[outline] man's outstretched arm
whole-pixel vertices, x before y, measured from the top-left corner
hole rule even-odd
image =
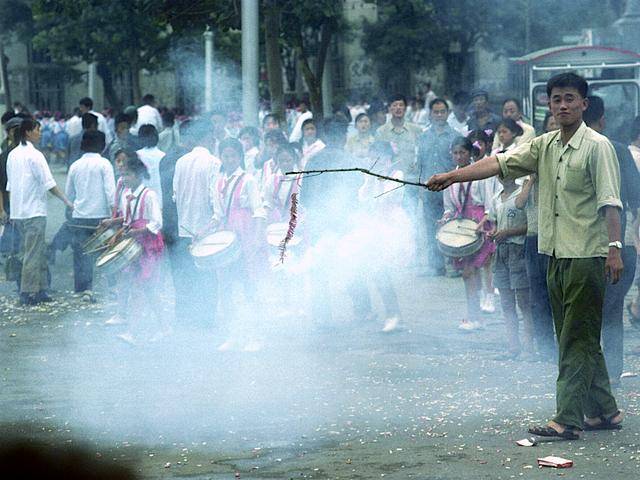
[[[458,169],[445,173],[433,175],[427,182],[427,189],[434,191],[440,191],[448,188],[451,184],[489,178],[499,174],[500,168],[497,158],[494,156],[489,156],[466,167]]]

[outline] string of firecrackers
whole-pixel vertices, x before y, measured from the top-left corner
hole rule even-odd
[[[290,217],[289,219],[287,233],[285,237],[281,242],[279,246],[280,256],[280,262],[283,263],[286,255],[286,249],[288,244],[294,235],[297,224],[298,214],[297,210],[298,202],[298,196],[297,192],[292,192],[291,197]]]
[[[287,172],[284,174],[288,176],[299,175],[310,175],[328,173],[336,173],[357,172],[372,176],[382,180],[388,180],[400,184],[400,186],[407,185],[417,186],[427,188],[427,184],[425,183],[399,179],[389,176],[376,173],[368,169],[355,167],[349,168],[326,169],[316,170],[308,170]],[[298,203],[298,195],[295,191],[291,196],[290,216],[287,233],[285,237],[281,242],[279,246],[280,256],[279,261],[283,263],[286,256],[286,249],[288,244],[293,237],[297,225],[298,215],[297,209]]]

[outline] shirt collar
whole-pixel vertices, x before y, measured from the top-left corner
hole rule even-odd
[[[580,147],[585,134],[588,128],[583,121],[580,126],[569,140],[566,146],[571,148],[577,151]],[[561,131],[558,129],[555,140],[562,147],[562,140]]]
[[[144,190],[145,186],[142,182],[136,189],[136,190],[131,192],[131,193],[134,197],[138,197],[142,192]]]

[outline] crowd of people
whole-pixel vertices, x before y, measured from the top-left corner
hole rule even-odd
[[[303,238],[302,246],[291,247],[312,285],[311,316],[316,324],[331,324],[330,273],[310,261],[311,253],[341,263],[340,251],[351,237],[369,256],[351,262],[357,272],[346,282],[357,319],[375,319],[366,277],[371,274],[384,306],[380,329],[393,332],[403,320],[388,265],[414,265],[419,275],[461,277],[465,288],[467,310],[458,327],[464,332],[481,331],[499,296],[506,327],[507,349],[505,359],[553,359],[558,351],[546,278],[549,256],[538,252],[539,213],[543,205],[535,172],[512,180],[491,178],[454,184],[444,191],[432,191],[400,182],[424,182],[437,173],[468,166],[497,153],[512,152],[536,138],[535,129],[525,121],[518,99],[503,99],[499,114],[492,112],[488,91],[457,92],[450,101],[430,91],[416,99],[394,94],[386,102],[365,100],[337,110],[326,120],[318,121],[304,99],[285,120],[265,112],[260,127],[240,126],[221,109],[191,119],[157,107],[154,95],[145,95],[139,107],[129,107],[113,116],[95,112],[91,98],[80,99],[76,115],[67,120],[45,113],[32,115],[17,108],[1,117],[7,137],[3,145],[0,214],[5,225],[2,242],[7,278],[17,282],[21,304],[32,305],[52,300],[47,292],[51,281],[47,263],[68,246],[73,250],[74,289],[85,301],[96,301],[93,289],[97,253],[86,253],[86,242],[98,231],[109,229],[116,233],[105,248],[141,247],[135,261],[107,282],[118,300],[117,312],[107,323],[127,326],[121,338],[134,343],[150,328],[156,340],[170,333],[174,321],[205,328],[225,324],[226,339],[219,348],[259,349],[262,325],[257,314],[275,297],[288,306],[286,290],[294,288],[292,268],[287,279],[274,277],[274,257],[285,256],[293,238]],[[604,303],[604,348],[612,382],[622,375],[622,319],[625,296],[633,283],[638,236],[640,121],[635,120],[629,146],[613,142],[621,170],[622,227],[627,239],[622,249],[626,269],[621,283],[609,286]],[[457,218],[473,219],[483,244],[472,254],[456,258],[442,254],[436,235],[441,226]],[[200,269],[193,246],[220,243],[215,232],[232,232],[233,240],[222,249],[223,265]],[[65,204],[68,219],[48,246],[45,242],[48,190]],[[590,130],[604,132],[605,109],[601,98],[591,96],[583,118]],[[382,180],[358,173],[312,176],[287,172],[363,168],[386,177]],[[175,321],[163,308],[159,295],[170,276],[175,303]],[[65,164],[68,170],[64,189],[56,186],[49,164]],[[279,224],[283,244],[268,244],[269,226]],[[548,113],[540,134],[557,130],[557,118]],[[136,325],[140,309],[149,310],[155,325]],[[633,322],[640,323],[640,302],[634,301],[628,309]],[[242,318],[243,329],[234,328],[229,319]],[[390,217],[396,229],[387,232]],[[274,284],[283,290],[274,296]]]

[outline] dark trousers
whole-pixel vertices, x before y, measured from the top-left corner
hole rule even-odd
[[[430,199],[434,192],[428,192],[423,198],[423,211],[425,223],[425,230],[426,252],[428,267],[436,271],[442,271],[445,267],[444,256],[439,250],[437,246],[436,234],[438,229],[438,222],[442,217],[444,213],[444,209],[442,201],[436,201],[439,199]]]
[[[539,351],[545,358],[551,360],[556,357],[556,347],[554,335],[554,325],[552,317],[551,306],[547,286],[547,272],[549,260],[548,256],[538,253],[538,240],[537,235],[526,236],[525,243],[525,262],[530,288],[530,296],[531,312],[534,331],[535,341]]]
[[[191,243],[191,238],[178,238],[177,242],[167,243],[175,293],[175,313],[177,322],[185,326],[211,329],[214,325],[216,315],[218,294],[217,293],[218,285],[216,271],[202,270],[197,268],[189,251]]]
[[[85,255],[83,251],[83,244],[97,231],[91,229],[78,227],[97,227],[102,219],[85,219],[73,218],[66,226],[71,235],[71,245],[73,252],[74,286],[74,292],[80,292],[92,290],[94,267],[96,256],[95,254]]]
[[[619,379],[623,371],[623,318],[624,300],[633,282],[636,269],[636,251],[634,246],[625,246],[622,251],[622,257],[624,268],[622,277],[617,284],[606,284],[603,313],[602,342],[607,368],[611,379]]]
[[[603,257],[560,259],[553,257],[549,260],[548,277],[548,286],[559,349],[559,370],[556,388],[557,411],[553,421],[575,428],[582,428],[584,416],[593,418],[603,415],[611,415],[617,411],[617,404],[611,392],[607,370],[600,344],[605,287],[604,267],[605,261]]]

